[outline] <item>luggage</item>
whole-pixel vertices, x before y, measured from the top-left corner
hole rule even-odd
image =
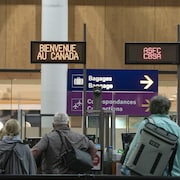
[[[127,168],[139,175],[144,176],[162,176],[164,171],[168,164],[168,162],[170,166],[169,173],[169,175],[172,168],[173,164],[174,157],[176,152],[177,144],[178,137],[162,128],[155,125],[155,124],[148,121],[145,125],[146,126],[142,129],[140,139],[135,149],[129,157],[129,158],[126,164]]]
[[[60,138],[65,148],[65,152],[62,154],[61,153],[61,157],[64,163],[64,166],[70,169],[71,170],[75,171],[77,173],[86,173],[90,171],[93,167],[93,161],[91,156],[90,153],[87,152],[77,148],[73,147],[73,146],[65,135],[60,131],[56,130],[59,135]]]

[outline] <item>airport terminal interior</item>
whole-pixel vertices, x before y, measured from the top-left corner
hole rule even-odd
[[[64,19],[59,22],[59,17],[52,17],[54,24],[52,30],[58,29],[60,24],[61,30],[68,25],[68,31],[66,39],[69,41],[82,41],[86,40],[87,45],[86,50],[86,66],[75,64],[68,64],[68,69],[77,69],[85,67],[88,69],[93,69],[128,70],[147,70],[158,71],[158,94],[166,96],[170,99],[172,105],[170,111],[170,116],[172,120],[178,123],[177,120],[179,89],[179,64],[138,64],[125,64],[125,53],[124,46],[126,42],[162,42],[173,43],[179,40],[178,28],[180,12],[180,1],[160,0],[100,0],[96,1],[90,0],[68,0],[68,12],[67,24],[64,25]],[[1,53],[0,60],[0,121],[4,122],[11,116],[17,118],[21,123],[21,137],[23,140],[28,139],[39,139],[46,133],[50,131],[53,127],[41,127],[42,121],[46,120],[53,121],[53,114],[41,116],[42,91],[41,64],[32,63],[30,57],[30,45],[31,41],[41,41],[46,29],[41,27],[47,27],[50,23],[44,23],[48,18],[42,15],[43,0],[1,0],[0,5],[0,28],[1,26],[0,37],[1,41],[0,48]],[[137,123],[143,120],[144,115],[118,115],[113,112],[107,112],[104,117],[108,123],[104,130],[111,134],[106,137],[100,133],[101,129],[97,123],[99,119],[89,113],[86,117],[78,115],[70,115],[72,129],[77,132],[84,133],[94,140],[94,142],[98,145],[101,138],[108,141],[106,145],[113,144],[113,149],[117,152],[124,149],[123,134],[132,133],[136,132]],[[54,8],[61,8],[61,6],[55,6],[51,0],[47,2],[52,3],[49,7]],[[52,32],[47,32],[49,40],[55,34]],[[47,10],[45,5],[43,10]]]
[[[0,80],[0,108],[2,112],[1,115],[1,121],[4,115],[3,110],[8,112],[12,111],[16,113],[19,113],[22,118],[22,124],[24,128],[22,128],[22,138],[29,137],[37,137],[41,136],[46,132],[48,132],[51,127],[45,130],[40,130],[40,123],[38,117],[31,117],[30,123],[25,118],[25,114],[39,114],[41,109],[41,79],[12,79],[8,80]],[[172,106],[170,111],[172,119],[176,122],[177,102],[177,87],[178,81],[177,74],[168,74],[170,75],[163,74],[159,74],[158,79],[158,93],[167,96],[171,100]],[[119,116],[115,116],[117,138],[116,139],[116,148],[122,148],[122,142],[119,138],[119,133],[128,132],[134,132],[137,130],[133,126],[136,122],[140,121],[144,117],[128,116],[121,116],[117,115]],[[83,118],[82,116],[71,116],[71,125],[74,130],[79,132],[83,132],[83,128],[82,124]],[[26,124],[26,129],[25,126],[25,121],[27,121]],[[93,124],[90,121],[89,124]],[[91,135],[94,132],[90,132]],[[31,126],[32,128],[27,129]]]

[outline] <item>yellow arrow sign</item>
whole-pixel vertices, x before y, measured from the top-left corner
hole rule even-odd
[[[141,107],[143,107],[148,108],[144,111],[146,112],[149,112],[149,108],[150,100],[146,99],[145,98],[146,104],[142,104]]]

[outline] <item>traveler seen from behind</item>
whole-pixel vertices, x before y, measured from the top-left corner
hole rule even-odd
[[[32,147],[32,152],[35,158],[36,158],[41,155],[42,155],[41,169],[43,175],[44,174],[75,174],[78,172],[75,172],[65,167],[61,158],[62,152],[63,154],[64,147],[62,144],[60,137],[57,131],[56,130],[63,132],[63,133],[68,139],[72,144],[73,146],[88,152],[91,156],[93,160],[95,156],[97,151],[95,144],[90,140],[83,134],[78,133],[71,130],[69,116],[65,113],[56,113],[54,116],[53,126],[53,130],[50,132],[44,135],[37,144]]]
[[[17,175],[23,175],[21,174],[31,175],[36,174],[37,170],[36,163],[31,151],[29,145],[23,143],[21,139],[19,134],[20,132],[20,125],[17,119],[10,119],[8,120],[7,120],[4,126],[2,139],[0,142],[0,173],[6,174]]]
[[[178,142],[177,150],[174,161],[173,166],[171,173],[172,176],[180,176],[180,128],[177,123],[171,120],[169,116],[169,112],[171,105],[171,104],[170,100],[166,97],[160,95],[156,95],[158,96],[155,96],[151,99],[149,108],[151,115],[149,116],[152,120],[153,118],[153,123],[160,127],[161,127],[170,132],[174,134],[178,137]],[[130,154],[134,151],[139,140],[141,131],[147,121],[145,120],[144,120],[139,123],[139,125],[136,134],[133,139],[131,143],[128,151],[121,169],[122,174],[129,175],[131,175],[130,171],[126,168],[126,162],[128,161]],[[168,172],[168,168],[167,167],[164,171],[163,176],[167,176]],[[149,162],[145,162],[143,163],[147,163]]]

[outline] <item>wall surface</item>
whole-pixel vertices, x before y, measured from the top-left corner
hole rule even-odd
[[[124,46],[125,42],[177,42],[177,26],[180,21],[180,1],[172,0],[100,0],[96,1],[88,0],[69,0],[69,40],[84,40],[83,24],[86,24],[87,57],[87,68],[99,68],[122,69],[157,69],[161,71],[176,71],[177,69],[176,65],[124,65]],[[70,67],[81,67],[75,64]]]
[[[87,47],[86,53],[87,67],[88,68],[122,69],[153,69],[166,72],[165,81],[175,81],[177,68],[177,65],[125,65],[124,52],[124,46],[125,42],[177,42],[177,25],[180,24],[180,1],[174,0],[68,0],[69,6],[68,12],[69,24],[69,30],[68,35],[69,41],[83,41],[86,37]],[[30,42],[36,40],[41,40],[41,0],[0,0],[0,37],[1,41],[0,46],[0,79],[36,79],[40,78],[40,71],[35,73],[8,72],[9,69],[22,70],[39,70],[42,66],[39,64],[31,64],[30,55]],[[71,64],[69,68],[83,68],[83,65]],[[78,128],[81,120],[80,121],[78,116],[73,125]],[[84,24],[86,24],[86,36],[84,36]],[[3,71],[7,69],[7,73]]]
[[[0,69],[36,69],[40,68],[40,65],[31,64],[30,57],[30,42],[33,40],[40,40],[41,34],[41,0],[0,0],[0,37],[1,41],[0,48]],[[31,77],[35,74],[30,74],[26,77]],[[23,73],[22,76],[23,78]]]
[[[177,42],[177,26],[180,21],[180,1],[174,0],[69,0],[69,40],[82,41],[86,38],[87,44],[87,68],[99,68],[122,69],[157,69],[161,71],[176,71],[177,69],[176,65],[124,65],[124,46],[125,42]],[[31,64],[30,59],[30,41],[35,40],[40,40],[41,36],[41,0],[0,0],[0,37],[1,41],[0,48],[0,69],[23,69],[40,69],[40,64]],[[71,64],[70,67],[81,68],[83,65]],[[84,24],[86,24],[86,35],[84,38]]]

